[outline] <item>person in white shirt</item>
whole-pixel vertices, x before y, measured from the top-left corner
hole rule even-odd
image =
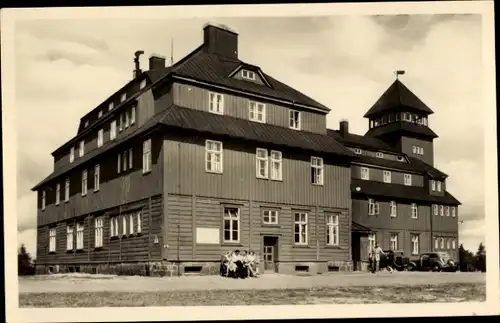
[[[378,272],[380,268],[379,269],[380,261],[380,255],[386,255],[377,243],[375,243],[375,247],[374,251],[375,257],[375,265],[374,267],[376,272]]]

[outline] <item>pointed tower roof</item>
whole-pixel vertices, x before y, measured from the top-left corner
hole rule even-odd
[[[428,115],[433,114],[433,111],[426,105],[397,78],[392,84],[368,111],[363,117],[368,118],[376,116],[383,112],[394,111],[394,112],[411,109]]]

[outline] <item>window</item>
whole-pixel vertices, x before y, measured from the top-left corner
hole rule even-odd
[[[279,151],[271,151],[271,179],[274,180],[282,180],[282,153]]]
[[[131,148],[129,148],[128,153],[128,157],[129,169],[132,169],[133,165],[133,149]]]
[[[311,176],[312,184],[319,185],[323,185],[324,180],[323,171],[323,159],[319,157],[311,157]]]
[[[431,180],[431,190],[434,191],[436,190],[436,181],[435,180]]]
[[[83,170],[82,173],[82,196],[85,196],[87,193],[87,170]]]
[[[268,178],[268,153],[266,149],[257,148],[256,153],[256,162],[257,174],[257,178]]]
[[[143,156],[142,163],[143,173],[146,173],[151,171],[152,167],[151,146],[151,139],[147,139],[147,140],[143,142]]]
[[[440,248],[443,249],[444,249],[445,245],[445,239],[444,238],[440,238]]]
[[[135,106],[131,108],[130,113],[130,125],[133,125],[135,123],[136,117],[136,108]]]
[[[68,202],[69,201],[70,189],[70,181],[68,177],[65,181],[65,202]]]
[[[126,110],[124,113],[125,121],[125,128],[128,128],[130,119],[130,110]]]
[[[379,203],[374,201],[373,199],[368,199],[368,215],[378,215],[379,213]]]
[[[262,103],[255,102],[250,100],[249,105],[249,120],[264,123],[266,122],[266,112],[265,105]]]
[[[104,135],[103,129],[99,129],[98,134],[97,143],[97,147],[101,147],[103,144],[103,133]]]
[[[119,114],[118,117],[117,121],[119,130],[120,133],[123,129],[123,124],[124,124],[122,120],[123,114]]]
[[[224,112],[224,104],[223,95],[221,94],[210,92],[209,95],[209,111],[213,113],[220,114],[222,115]]]
[[[435,216],[436,214],[436,217],[439,213],[438,209],[438,205],[433,205],[433,212]]]
[[[117,216],[110,218],[110,235],[111,237],[115,237],[119,235],[119,225],[118,216]]]
[[[380,152],[376,152],[376,157],[379,158],[384,158],[384,154]]]
[[[440,192],[441,190],[441,181],[437,181],[436,185],[437,183],[437,191]]]
[[[213,173],[223,173],[223,165],[222,142],[209,140],[206,140],[206,148],[205,146],[206,154],[205,161],[206,171]]]
[[[398,161],[403,162],[405,160],[404,157],[400,156],[398,156],[397,159]]]
[[[308,225],[308,214],[304,212],[295,212],[294,215],[294,228],[295,244],[304,245],[306,245],[308,241],[308,231],[307,233]]]
[[[434,241],[434,249],[437,250],[439,249],[439,238],[436,238],[435,236]]]
[[[86,120],[84,123],[84,128],[87,128],[89,124],[89,120]]]
[[[389,171],[383,171],[383,182],[386,183],[391,183],[391,172]]]
[[[418,218],[418,207],[416,203],[412,203],[411,206],[411,218],[416,219]]]
[[[455,239],[452,239],[451,242],[451,247],[452,249],[456,249],[456,243]]]
[[[361,179],[364,180],[369,180],[369,169],[364,167],[361,167]]]
[[[289,112],[289,127],[293,129],[300,130],[300,113],[299,111],[291,110]]]
[[[445,210],[445,214],[448,218],[450,215],[450,207],[448,206],[446,206]]]
[[[135,227],[134,221],[135,223],[134,218],[134,214],[130,213],[132,214],[129,214],[129,234],[134,234],[134,225]]]
[[[128,153],[126,149],[123,153],[123,159],[122,157],[123,163],[123,171],[126,171],[127,170],[128,162]]]
[[[114,108],[114,103],[112,102],[110,102],[108,106],[110,111],[111,110]]]
[[[419,147],[419,153],[420,155],[424,155],[424,148],[423,147]]]
[[[361,155],[362,154],[362,150],[358,148],[355,148],[354,151],[355,154]]]
[[[390,216],[392,217],[396,217],[397,215],[397,205],[395,201],[391,201],[390,204]]]
[[[85,144],[84,140],[81,140],[79,144],[79,148],[78,153],[79,151],[79,157],[83,157],[84,155]]]
[[[412,254],[418,254],[419,252],[419,236],[417,235],[412,234],[411,236],[412,248]]]
[[[263,223],[266,224],[278,224],[278,210],[264,210],[263,213]]]
[[[404,185],[411,186],[412,184],[412,179],[411,174],[404,174]]]
[[[374,248],[375,247],[376,239],[376,233],[372,233],[368,235],[369,248],[370,250]]]
[[[391,233],[390,240],[391,250],[397,250],[398,248],[398,234],[396,233]]]
[[[124,93],[121,95],[120,102],[124,102],[125,101],[127,96],[126,97],[126,93]]]
[[[103,112],[101,109],[98,113],[98,119],[102,117],[103,116]]]
[[[120,173],[121,171],[121,156],[120,152],[117,156],[117,173]]]
[[[339,215],[337,214],[328,214],[327,217],[327,244],[330,245],[339,245]]]
[[[82,250],[84,245],[84,225],[81,221],[80,223],[77,223],[77,231],[76,235],[77,241],[76,246],[77,250]]]
[[[142,215],[140,211],[137,214],[137,233],[141,233],[142,227]]]
[[[240,212],[238,208],[231,208],[225,207],[223,217],[223,224],[224,236],[223,238],[224,242],[239,242],[240,230]]]
[[[451,208],[451,213],[452,217],[456,217],[456,209],[453,205]]]
[[[71,225],[67,225],[67,250],[73,250],[73,226]]]
[[[125,236],[127,232],[127,220],[126,216],[122,216],[122,235]]]
[[[70,149],[70,154],[69,159],[70,163],[73,163],[75,155],[75,149],[76,148],[72,147]]]
[[[110,126],[110,140],[112,140],[116,138],[116,120],[112,120],[114,121],[111,121]]]
[[[255,80],[256,76],[255,77],[255,72],[246,70],[242,70],[242,78],[245,79],[251,80]]]
[[[440,216],[444,216],[444,207],[442,204],[440,207]]]
[[[56,186],[56,205],[59,205],[60,201],[60,183],[57,183]]]
[[[95,244],[95,248],[103,247],[103,217],[101,216],[95,218]]]
[[[57,228],[53,227],[49,229],[49,252],[55,252],[56,250],[56,229]]]
[[[98,191],[100,186],[100,165],[98,164],[97,163],[94,167],[94,191]]]
[[[46,191],[44,190],[42,190],[42,210],[45,210],[46,206]]]
[[[446,239],[446,249],[449,249],[447,250],[451,249],[451,239]]]
[[[143,79],[140,83],[140,89],[142,89],[146,87],[146,79]]]

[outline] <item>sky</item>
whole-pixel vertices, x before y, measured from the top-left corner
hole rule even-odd
[[[464,204],[459,207],[460,241],[468,249],[475,251],[479,243],[484,241],[484,157],[481,32],[481,15],[393,15],[389,16],[347,16],[199,19],[166,20],[154,19],[54,19],[17,22],[15,26],[15,94],[18,129],[17,182],[18,244],[24,243],[31,254],[36,256],[36,193],[29,190],[54,170],[52,152],[76,134],[80,118],[98,105],[132,78],[134,51],[143,49],[146,54],[141,57],[141,66],[146,70],[149,55],[155,53],[170,57],[172,38],[174,62],[179,60],[203,42],[203,26],[207,21],[225,24],[239,33],[239,56],[241,60],[261,67],[264,72],[315,99],[332,110],[327,117],[327,127],[337,130],[340,119],[349,119],[349,131],[358,134],[365,134],[369,122],[362,116],[395,79],[394,70],[404,69],[407,73],[399,78],[435,112],[429,119],[429,126],[440,136],[435,141],[435,167],[448,174],[447,189]]]

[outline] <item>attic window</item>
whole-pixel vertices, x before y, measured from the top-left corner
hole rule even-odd
[[[384,158],[384,157],[383,153],[379,152],[376,152],[376,157],[379,158]]]
[[[114,103],[112,102],[110,102],[108,106],[110,111],[111,110],[114,108]]]
[[[251,80],[255,80],[256,79],[255,72],[250,71],[246,70],[242,70],[242,74],[241,74],[243,79]]]
[[[400,156],[399,157],[398,155],[397,160],[403,162],[404,161],[404,157]]]
[[[85,129],[87,126],[88,128],[89,122],[87,119],[84,124]]]
[[[143,79],[140,84],[140,89],[142,89],[146,87],[146,79]]]
[[[358,148],[355,148],[354,151],[355,154],[361,155],[362,154],[362,150]]]
[[[119,101],[124,102],[126,99],[126,93],[123,93],[121,96],[121,100]]]
[[[98,113],[98,118],[101,118],[103,116],[103,112],[101,109]]]

